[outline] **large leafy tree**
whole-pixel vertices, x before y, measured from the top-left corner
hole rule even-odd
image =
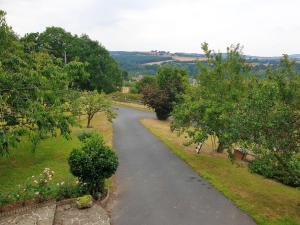
[[[65,64],[73,61],[77,61],[85,64],[85,69],[89,76],[82,79],[77,79],[77,86],[83,90],[94,90],[103,91],[109,93],[118,90],[122,84],[122,73],[117,64],[104,47],[96,41],[91,40],[87,35],[77,36],[65,31],[63,28],[55,27],[48,27],[45,31],[39,34],[35,33],[26,34],[22,41],[27,51],[46,51],[50,54],[58,58],[61,58]]]
[[[210,136],[216,137],[219,143],[217,151],[222,152],[226,147],[230,147],[236,139],[234,129],[231,125],[231,118],[240,100],[244,94],[247,84],[248,70],[248,66],[241,54],[241,49],[239,45],[228,48],[226,55],[219,53],[215,53],[209,49],[207,43],[203,43],[202,47],[207,59],[207,64],[199,64],[200,72],[197,85],[191,88],[187,94],[183,96],[184,99],[181,104],[176,106],[172,114],[174,118],[172,128],[180,132],[186,132],[194,143],[203,143]]]
[[[180,95],[184,93],[188,85],[188,76],[186,70],[177,67],[167,66],[162,66],[158,71],[156,78],[156,82],[151,81],[149,84],[145,85],[142,90],[144,103],[155,110],[158,119],[165,120],[169,117],[172,110],[174,106],[174,104],[178,103],[180,99]]]
[[[9,148],[20,141],[22,136],[26,135],[32,142],[35,147],[39,140],[50,135],[56,136],[59,132],[67,138],[70,132],[70,127],[73,123],[73,114],[66,113],[69,99],[68,94],[73,79],[72,74],[78,74],[80,71],[75,72],[77,67],[70,72],[70,66],[64,65],[62,60],[48,54],[48,51],[36,51],[34,45],[26,45],[14,34],[12,30],[7,24],[5,20],[5,13],[1,11],[0,14],[0,50],[0,106],[0,151],[2,154],[8,152]],[[34,35],[29,39],[36,40],[36,36]]]
[[[288,60],[287,56],[284,56],[278,68],[269,70],[267,79],[254,79],[248,89],[247,94],[240,104],[238,109],[233,117],[233,125],[239,133],[238,143],[247,149],[252,151],[257,154],[258,160],[264,158],[264,166],[268,167],[274,172],[272,176],[289,184],[300,186],[300,164],[294,160],[300,151],[300,98],[300,76],[296,74],[295,70],[293,69],[294,63]],[[257,171],[262,173],[264,171]]]

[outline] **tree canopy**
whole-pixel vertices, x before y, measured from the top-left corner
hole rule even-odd
[[[26,135],[32,142],[34,147],[42,139],[50,135],[54,136],[60,133],[66,137],[69,137],[70,131],[70,126],[74,124],[74,116],[78,115],[80,112],[74,109],[74,105],[81,94],[76,94],[76,90],[90,90],[111,92],[118,89],[121,81],[121,72],[115,62],[109,55],[108,51],[97,42],[91,40],[88,36],[84,35],[80,37],[74,36],[60,28],[51,27],[41,34],[37,33],[30,33],[21,38],[17,36],[6,22],[5,17],[6,13],[0,10],[0,153],[4,154],[8,152],[9,147],[13,146],[20,141],[22,136]]]
[[[86,35],[77,36],[65,31],[63,28],[57,27],[48,27],[43,33],[30,33],[25,35],[21,40],[27,52],[38,51],[45,51],[59,59],[66,64],[75,61],[82,62],[85,68],[85,71],[90,75],[82,77],[84,79],[77,79],[76,83],[78,87],[83,90],[96,90],[108,93],[118,90],[121,86],[122,82],[122,72],[115,61],[104,47],[96,41],[92,40]]]

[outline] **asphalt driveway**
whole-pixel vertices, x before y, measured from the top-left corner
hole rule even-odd
[[[251,218],[236,207],[220,193],[200,177],[184,162],[171,153],[163,143],[142,126],[139,122],[140,118],[150,117],[154,117],[154,114],[140,111],[119,106],[118,115],[113,124],[114,132],[114,146],[118,152],[120,163],[116,177],[116,198],[112,214],[112,221],[113,225],[254,225],[255,223]]]

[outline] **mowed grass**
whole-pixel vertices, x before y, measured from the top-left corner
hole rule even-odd
[[[179,137],[170,131],[169,122],[163,122],[153,119],[144,119],[140,122],[166,144],[172,152],[182,159],[188,164],[201,176],[211,183],[214,187],[220,191],[237,206],[253,217],[257,224],[262,225],[293,225],[300,224],[300,189],[289,187],[274,181],[255,174],[250,173],[245,163],[238,163],[232,164],[225,155],[220,155],[211,152],[211,145],[210,141],[204,144],[204,151],[199,155],[194,152],[194,146],[187,147],[182,144],[186,141],[183,136]]]
[[[153,112],[153,110],[146,106],[141,104],[135,103],[123,102],[113,101],[113,104],[117,106],[122,106],[135,109],[148,112]]]
[[[8,157],[0,157],[0,193],[14,191],[19,184],[23,184],[30,176],[40,174],[46,167],[55,171],[55,174],[53,178],[53,182],[59,182],[63,181],[67,182],[75,179],[69,171],[69,166],[67,161],[69,154],[73,148],[79,147],[80,143],[77,137],[78,133],[85,130],[94,130],[101,133],[104,137],[105,141],[112,147],[112,125],[106,119],[105,115],[102,113],[98,113],[92,121],[93,128],[89,129],[85,128],[86,124],[86,119],[82,117],[80,123],[83,127],[74,127],[72,130],[71,140],[67,140],[61,136],[53,138],[46,139],[39,143],[34,153],[30,143],[27,141],[22,142],[15,149],[11,149]]]

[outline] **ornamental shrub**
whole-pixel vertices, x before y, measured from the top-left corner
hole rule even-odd
[[[95,197],[104,192],[104,183],[106,179],[112,176],[115,172],[118,166],[118,159],[116,153],[108,146],[105,143],[102,136],[94,132],[85,132],[79,135],[79,139],[82,143],[82,147],[78,149],[73,149],[70,155],[68,160],[70,168],[72,174],[77,177],[81,183],[86,184],[88,190],[91,195]]]

